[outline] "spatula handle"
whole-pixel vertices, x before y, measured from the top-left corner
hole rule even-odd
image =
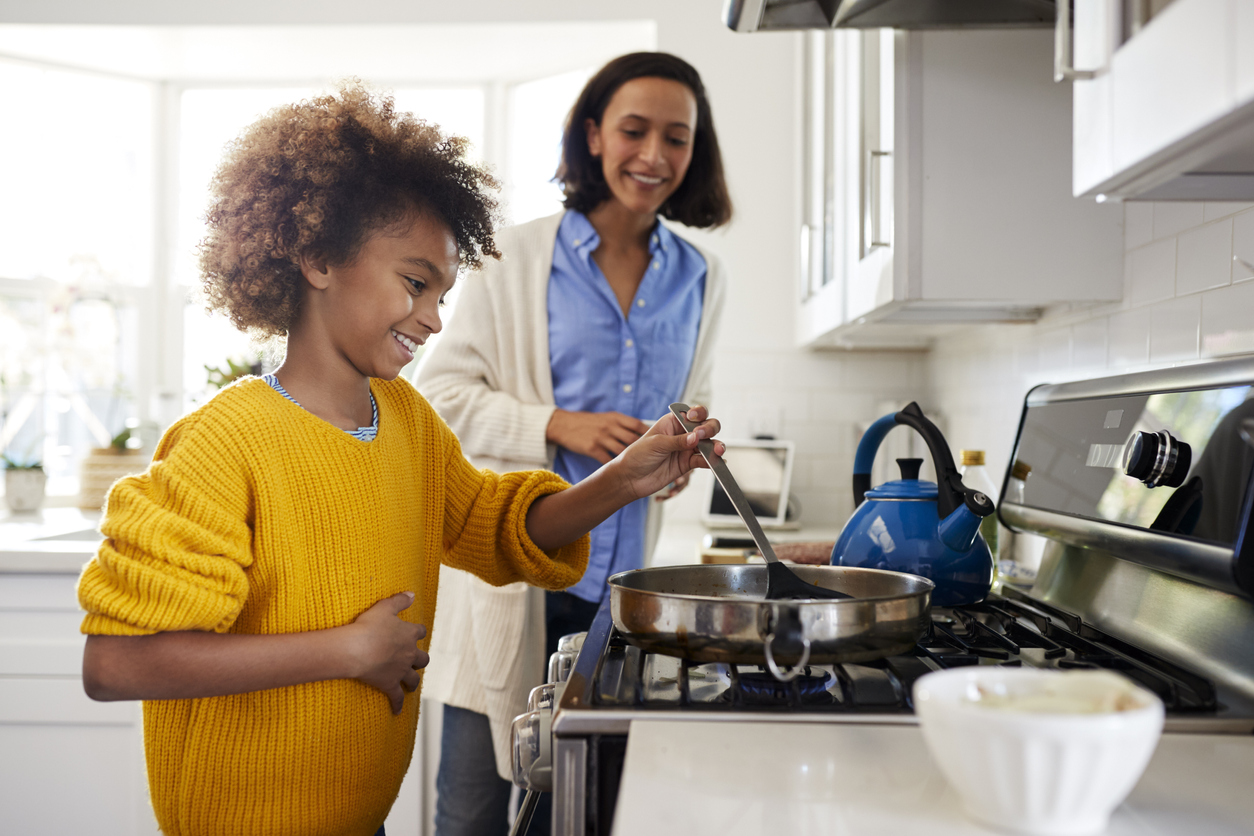
[[[703,457],[749,531],[764,559],[769,562],[779,562],[777,557],[747,500],[723,460],[714,453],[713,441],[707,440],[698,441],[698,451]],[[690,432],[697,426],[685,417],[689,407],[682,403],[672,403],[670,409],[686,432]]]

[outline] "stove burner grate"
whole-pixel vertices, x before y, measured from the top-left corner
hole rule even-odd
[[[648,662],[652,655],[630,645],[613,628],[590,682],[590,706],[634,706],[650,709],[786,711],[868,713],[912,713],[912,687],[919,677],[933,670],[973,665],[1025,666],[1062,669],[1095,668],[1120,671],[1159,694],[1170,713],[1213,713],[1219,709],[1212,682],[1111,636],[1070,615],[1030,599],[1000,597],[967,607],[934,609],[931,628],[915,648],[904,654],[873,661],[808,667],[790,683],[780,683],[758,666],[699,663],[676,659],[656,669]]]

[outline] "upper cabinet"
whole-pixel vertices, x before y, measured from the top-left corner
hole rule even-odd
[[[1074,158],[1073,189],[1076,196],[1157,200],[1254,200],[1254,19],[1254,4],[1247,0],[1074,0],[1074,51],[1068,55],[1066,21],[1059,19],[1058,77],[1074,80]]]
[[[1053,40],[1049,30],[905,31],[869,28],[805,34],[805,193],[801,239],[805,281],[799,313],[799,342],[816,347],[926,347],[936,336],[974,322],[1033,320],[1050,303],[1118,300],[1122,291],[1122,212],[1119,207],[1074,199],[1069,188],[1071,170],[1070,89],[1052,82]]]

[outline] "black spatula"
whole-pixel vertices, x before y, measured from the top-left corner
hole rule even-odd
[[[698,442],[698,452],[702,455],[746,526],[767,564],[768,586],[766,596],[767,600],[790,599],[846,599],[854,596],[805,582],[777,558],[750,505],[723,460],[714,453],[713,442],[707,439]],[[689,407],[682,403],[672,403],[670,409],[686,432],[691,432],[697,426],[686,418]]]

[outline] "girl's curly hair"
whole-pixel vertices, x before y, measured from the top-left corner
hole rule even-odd
[[[485,256],[500,258],[494,239],[499,207],[493,192],[500,186],[487,170],[466,160],[467,139],[444,134],[438,127],[396,110],[391,96],[373,94],[354,79],[333,94],[273,109],[233,141],[211,184],[212,200],[207,216],[209,232],[198,247],[204,292],[209,309],[225,311],[237,327],[260,337],[285,336],[294,321],[302,294],[301,256],[314,256],[336,265],[350,264],[371,233],[400,222],[417,210],[446,223],[457,241],[462,266],[478,268]]]

